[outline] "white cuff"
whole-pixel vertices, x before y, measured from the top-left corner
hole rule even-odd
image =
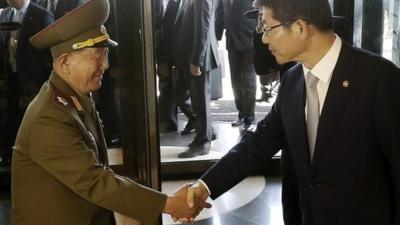
[[[203,180],[199,179],[198,181],[203,184],[204,187],[206,188],[209,195],[210,197],[211,193],[207,185]]]

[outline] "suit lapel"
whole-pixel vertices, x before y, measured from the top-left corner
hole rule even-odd
[[[109,166],[107,151],[107,146],[104,135],[103,130],[102,123],[99,117],[99,115],[96,111],[95,116],[95,122],[98,134],[99,148],[99,156],[101,161],[107,166]]]
[[[354,61],[355,57],[352,57],[352,48],[343,42],[340,54],[339,55],[338,61],[333,72],[331,80],[320,118],[318,128],[312,169],[314,174],[322,158],[325,150],[326,150],[325,146],[337,123],[342,113],[348,97],[351,90],[351,86],[356,82],[352,72],[355,63],[350,63]],[[347,83],[352,84],[347,87],[343,84]]]
[[[189,2],[193,0],[179,0],[181,1],[179,7],[178,6],[178,11],[174,24],[179,24],[180,19],[183,15],[187,9]]]
[[[291,154],[293,158],[296,158],[299,166],[303,167],[303,168],[309,175],[311,171],[310,161],[311,163],[310,156],[307,145],[307,135],[305,117],[305,83],[304,76],[302,68],[299,64],[292,69],[286,76],[291,79],[297,79],[290,82],[292,85],[284,88],[289,90],[283,97],[286,99],[280,103],[285,105],[282,108],[282,114],[284,114],[281,119],[284,119],[284,124],[288,138],[292,142],[291,145],[296,147],[291,150]]]
[[[310,154],[308,150],[307,139],[307,133],[305,117],[305,85],[304,72],[300,69],[301,72],[296,83],[295,91],[294,95],[296,99],[294,99],[293,106],[294,106],[293,111],[297,118],[294,120],[296,124],[295,126],[297,130],[293,133],[297,136],[301,136],[297,138],[299,142],[297,143],[298,149],[298,158],[305,162],[306,171],[310,172],[311,168],[310,164],[311,162],[310,158]]]

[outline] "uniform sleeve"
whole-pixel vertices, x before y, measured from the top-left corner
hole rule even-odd
[[[167,197],[161,193],[140,185],[129,179],[118,175],[98,162],[93,151],[84,143],[82,134],[71,116],[60,110],[51,110],[44,114],[36,120],[31,130],[29,141],[32,160],[45,170],[52,176],[82,198],[96,205],[122,214],[136,219],[146,224],[153,224],[161,213]]]

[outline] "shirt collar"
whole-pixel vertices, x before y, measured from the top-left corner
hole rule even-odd
[[[333,44],[329,50],[322,58],[311,70],[307,68],[303,63],[302,65],[305,76],[308,72],[310,72],[320,80],[326,84],[328,84],[331,78],[333,71],[338,60],[339,55],[342,44],[341,38],[339,36],[335,35],[336,36],[335,40]]]
[[[20,12],[21,16],[24,16],[26,13],[28,7],[30,3],[30,0],[27,0],[23,6],[18,10],[19,9],[15,9],[15,13],[18,12]]]
[[[55,9],[54,10],[57,8],[58,0],[53,0],[53,2]],[[48,9],[50,5],[50,1],[47,1],[47,9]]]

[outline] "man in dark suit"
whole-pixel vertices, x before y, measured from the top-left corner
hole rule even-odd
[[[179,154],[180,158],[188,158],[200,155],[208,154],[211,140],[216,138],[211,125],[210,100],[210,72],[218,67],[219,63],[217,48],[217,41],[215,31],[215,12],[219,0],[182,0],[180,4],[176,21],[176,28],[174,40],[179,44],[173,50],[173,56],[178,70],[183,71],[189,80],[190,86],[190,94],[193,110],[196,116],[196,135],[192,143],[189,144],[189,150]]]
[[[177,109],[179,108],[185,115],[188,119],[188,122],[180,134],[184,135],[189,134],[194,132],[194,125],[195,117],[190,102],[188,78],[182,72],[175,67],[175,63],[172,54],[172,50],[178,45],[179,48],[180,43],[178,43],[172,38],[176,37],[174,33],[176,24],[175,22],[181,1],[179,0],[170,0],[167,5],[161,23],[161,31],[159,36],[157,51],[157,73],[159,80],[159,126],[160,132],[167,132],[176,131],[178,126]]]
[[[54,18],[56,20],[63,16],[70,11],[85,2],[85,0],[32,0],[36,3],[54,14]]]
[[[10,157],[11,148],[14,143],[15,138],[21,119],[26,107],[38,91],[43,83],[47,79],[51,69],[51,57],[48,49],[40,50],[34,49],[29,42],[29,38],[53,22],[53,18],[50,13],[29,0],[8,0],[10,6],[3,10],[0,16],[0,22],[7,22],[12,21],[22,23],[23,25],[22,29],[11,32],[0,32],[0,52],[2,56],[0,63],[0,69],[1,73],[5,74],[5,81],[1,83],[6,91],[8,103],[7,108],[7,121],[2,130],[6,130],[9,132],[2,132],[0,139],[0,147],[4,164],[8,162]]]
[[[258,21],[245,17],[245,12],[253,8],[252,5],[252,0],[224,0],[224,22],[226,30],[226,46],[228,53],[231,77],[231,82],[235,99],[236,107],[238,111],[238,120],[233,122],[232,121],[232,126],[240,126],[244,124],[246,129],[254,122],[255,118],[254,114],[256,95],[256,75],[253,63],[253,54],[254,50],[253,45],[253,33]]]
[[[263,14],[262,20],[264,33],[263,40],[280,64],[297,60],[299,64],[290,69],[283,75],[277,99],[269,114],[259,123],[255,134],[245,135],[239,143],[207,172],[201,178],[188,192],[188,201],[192,206],[194,197],[205,201],[209,194],[214,200],[257,169],[264,167],[268,159],[282,149],[282,199],[285,225],[400,225],[400,94],[398,90],[400,83],[400,70],[394,64],[378,55],[352,47],[341,40],[332,30],[332,16],[328,0],[259,0]]]

